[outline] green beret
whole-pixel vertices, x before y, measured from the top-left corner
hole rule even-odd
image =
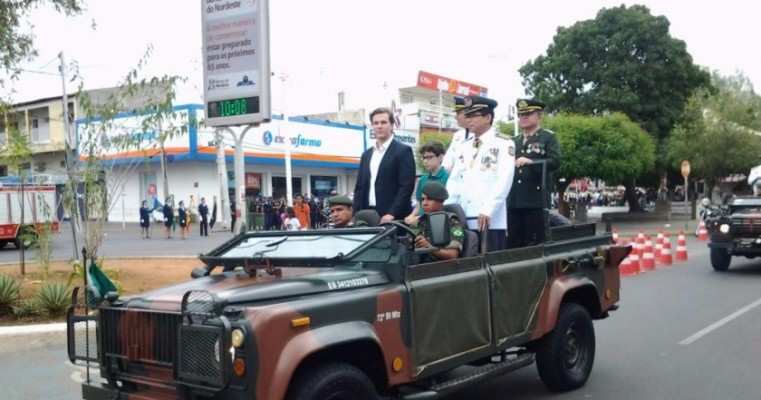
[[[499,103],[495,100],[480,96],[468,96],[464,98],[464,104],[466,108],[465,113],[469,114],[480,111],[485,112],[493,111]]]
[[[337,195],[335,196],[329,197],[327,200],[330,205],[330,206],[339,205],[352,206],[353,204],[352,200],[347,196],[343,195]]]
[[[520,113],[528,113],[545,109],[546,104],[540,101],[532,99],[520,99],[516,102],[517,112]]]
[[[446,187],[440,183],[435,181],[428,181],[423,187],[422,193],[430,199],[437,200],[442,202],[448,199],[448,193]]]

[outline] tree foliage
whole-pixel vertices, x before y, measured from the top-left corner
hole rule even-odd
[[[672,37],[669,32],[670,23],[665,16],[653,16],[647,7],[639,5],[629,7],[623,6],[600,10],[594,20],[581,21],[568,28],[560,27],[546,53],[523,65],[519,71],[529,94],[541,99],[553,110],[587,114],[598,114],[605,111],[622,112],[659,140],[667,136],[676,122],[681,120],[683,105],[696,88],[709,85],[709,74],[695,65],[683,41]]]
[[[12,77],[16,76],[18,72],[18,64],[37,55],[34,45],[33,25],[29,21],[29,17],[32,11],[44,5],[51,5],[55,10],[68,16],[76,15],[82,12],[84,2],[80,0],[2,0],[0,4],[0,63],[5,71]],[[0,88],[6,83],[0,78]]]
[[[705,179],[709,190],[724,178],[732,174],[747,174],[750,168],[758,164],[761,153],[761,98],[754,92],[749,80],[741,75],[726,78],[714,72],[712,81],[715,91],[699,90],[688,101],[685,110],[685,121],[677,126],[665,145],[665,155],[670,167],[678,171],[682,160],[689,160],[691,167],[691,178]]]

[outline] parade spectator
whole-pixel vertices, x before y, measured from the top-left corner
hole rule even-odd
[[[297,194],[295,198],[295,203],[293,207],[296,217],[299,219],[300,225],[302,229],[308,229],[311,225],[311,210],[309,205],[304,203],[303,195]]]
[[[166,239],[172,239],[171,230],[174,223],[174,211],[172,205],[172,197],[167,197],[164,204],[162,209],[164,226],[165,226],[165,233]]]
[[[296,213],[293,207],[286,207],[285,212],[286,215],[284,219],[284,226],[286,230],[291,231],[296,231],[302,229],[300,221],[296,216]]]
[[[208,225],[209,209],[204,197],[202,197],[199,204],[198,209],[199,214],[200,218],[200,236],[208,236],[208,231],[209,227]]]
[[[178,222],[180,227],[181,235],[181,239],[183,240],[187,239],[187,229],[189,226],[189,215],[182,199],[178,204]]]
[[[141,237],[144,239],[150,238],[149,230],[150,226],[150,214],[151,210],[147,206],[147,201],[143,200],[139,211],[140,217]]]

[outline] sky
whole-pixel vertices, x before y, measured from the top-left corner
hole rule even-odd
[[[420,70],[486,87],[490,96],[505,105],[524,95],[518,70],[523,64],[545,53],[559,27],[594,18],[600,9],[635,4],[647,5],[653,15],[665,15],[671,23],[671,36],[685,41],[695,63],[726,75],[741,72],[752,81],[757,91],[761,84],[761,58],[756,54],[753,40],[761,36],[756,7],[752,1],[728,0],[719,3],[700,0],[688,3],[665,0],[630,1],[584,0],[547,0],[527,3],[505,2],[468,2],[460,0],[390,0],[379,2],[348,0],[272,0],[270,4],[270,66],[276,77],[272,82],[272,113],[307,114],[337,111],[338,91],[345,91],[347,109],[369,109],[389,105],[399,88],[414,86]],[[203,98],[201,16],[202,0],[85,0],[86,11],[80,16],[67,18],[44,6],[30,15],[39,56],[23,65],[25,71],[14,85],[13,101],[18,102],[62,95],[57,55],[62,51],[68,64],[76,62],[87,89],[114,86],[137,62],[149,47],[153,49],[143,76],[177,75],[189,78],[178,97],[181,103],[201,103]],[[70,94],[78,89],[77,82],[66,84]],[[497,107],[497,115],[507,114],[507,106]]]

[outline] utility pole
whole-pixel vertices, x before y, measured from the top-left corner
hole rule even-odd
[[[64,156],[67,174],[68,174],[68,183],[71,189],[70,191],[74,198],[73,205],[70,217],[70,223],[72,232],[72,236],[74,260],[79,260],[79,257],[75,224],[78,218],[78,214],[79,200],[77,194],[78,190],[75,176],[73,169],[74,158],[76,154],[76,147],[72,147],[73,140],[69,118],[68,105],[68,97],[66,89],[66,67],[63,52],[59,52],[60,65],[59,70],[61,74],[62,84],[62,118],[64,126],[65,138],[65,147]]]

